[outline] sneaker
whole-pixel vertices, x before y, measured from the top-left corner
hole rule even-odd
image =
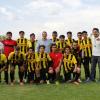
[[[60,84],[59,81],[56,81],[56,85],[59,85]]]
[[[80,83],[82,82],[81,79],[76,80]]]
[[[50,81],[48,79],[47,82],[48,86],[50,83]]]
[[[22,82],[20,82],[20,86],[23,86],[25,84]]]
[[[78,85],[80,84],[76,81],[72,82],[76,85]]]

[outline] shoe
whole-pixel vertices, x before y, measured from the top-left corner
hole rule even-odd
[[[11,86],[14,86],[14,84],[15,83],[11,82]]]
[[[76,81],[72,82],[76,85],[79,85],[79,82]]]
[[[54,82],[57,84],[55,85],[59,85],[60,84],[59,81]]]
[[[50,83],[50,81],[48,79],[47,82],[48,86]]]
[[[22,82],[20,82],[20,86],[23,86],[25,84]]]
[[[81,79],[76,80],[80,83],[82,82]]]

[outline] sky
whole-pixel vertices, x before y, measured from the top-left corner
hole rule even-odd
[[[43,31],[47,31],[48,35],[48,38],[51,38],[51,34],[54,30],[58,32],[59,35],[62,34],[66,35],[67,30],[68,31],[72,31],[73,33],[73,38],[76,38],[77,36],[77,32],[85,30],[86,31],[90,34],[93,27],[100,27],[100,0],[0,0],[0,35],[2,35],[6,34],[7,31],[11,31],[13,34],[13,38],[16,39],[19,37],[18,34],[18,32],[22,30],[25,31],[25,37],[29,38],[29,34],[31,33],[35,33],[36,35],[36,39],[41,38],[41,34]]]

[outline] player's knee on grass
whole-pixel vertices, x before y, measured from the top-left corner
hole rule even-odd
[[[81,69],[79,68],[77,68],[77,73],[80,73],[81,71]]]

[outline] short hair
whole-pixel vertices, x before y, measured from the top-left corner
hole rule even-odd
[[[19,34],[23,33],[24,34],[26,33],[23,31],[19,31]]]
[[[82,32],[78,32],[77,35],[80,34],[82,35]]]
[[[65,35],[60,35],[59,37],[60,39],[63,38],[65,39]]]
[[[16,51],[20,51],[20,47],[18,46],[16,46],[15,49]]]
[[[35,36],[34,32],[33,34],[32,32],[30,35],[31,38],[31,36]]]
[[[73,32],[69,31],[68,30],[67,35],[70,34],[72,35],[72,33]]]
[[[51,33],[57,35],[57,31],[54,31]]]
[[[11,34],[12,36],[12,32],[7,32],[6,35]]]
[[[99,29],[97,28],[93,28],[93,30],[96,30],[99,34]]]
[[[30,48],[29,46],[28,50],[28,52],[31,48],[33,52],[33,48],[31,46]]]
[[[82,34],[86,33],[87,35],[87,31],[83,31]]]
[[[69,49],[71,52],[71,47],[67,45],[64,49],[65,52],[66,48],[70,48]]]
[[[39,49],[42,47],[45,49],[45,45],[41,45],[40,44]]]

